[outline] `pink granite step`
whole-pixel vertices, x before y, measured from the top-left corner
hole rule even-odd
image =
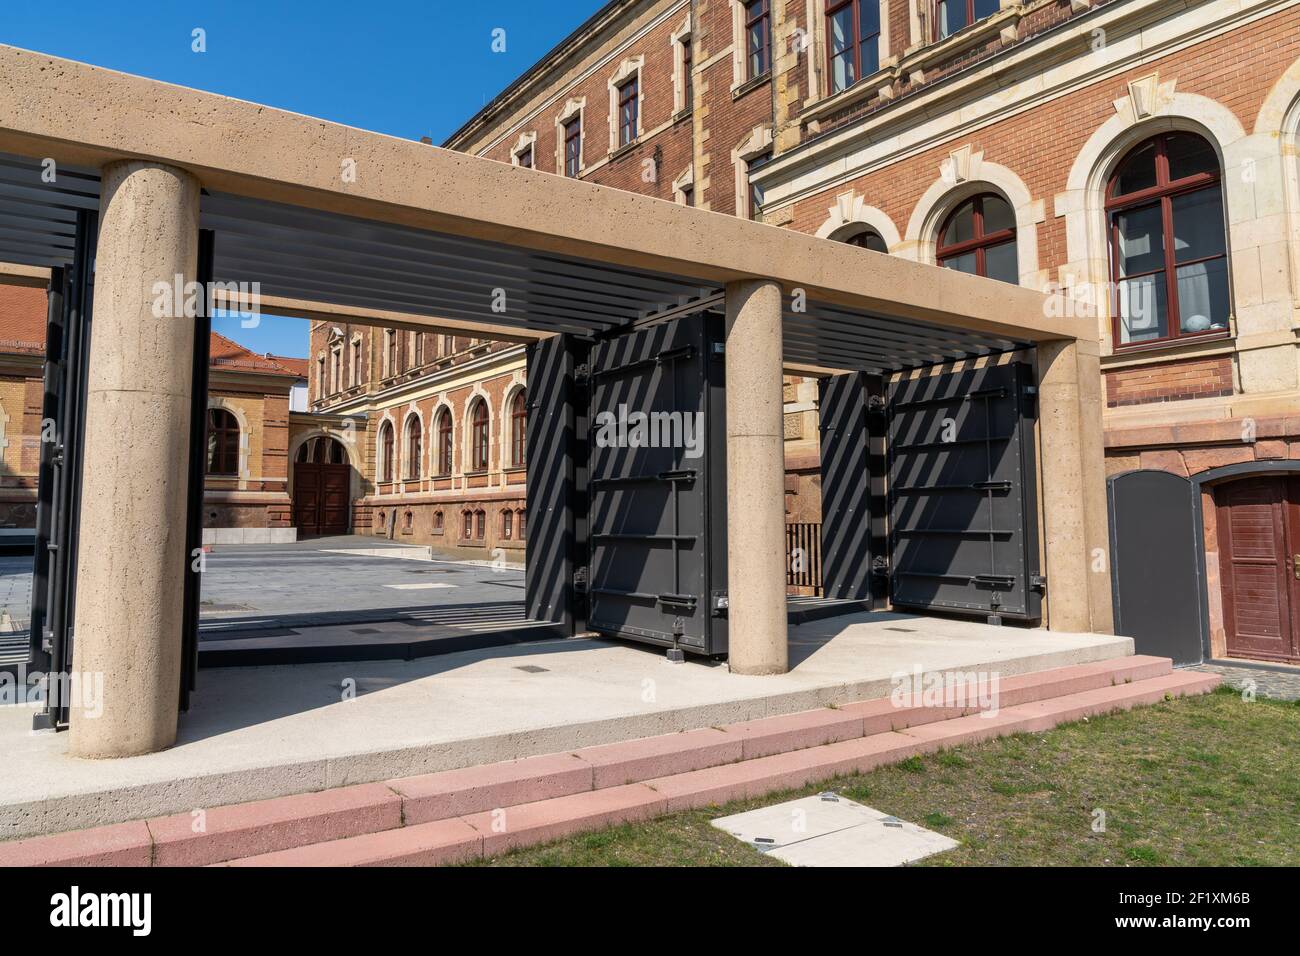
[[[551,754],[388,781],[386,785],[401,796],[403,821],[409,825],[558,797],[593,789],[593,770],[591,764],[570,754]]]
[[[655,777],[685,772],[740,760],[745,756],[744,739],[731,732],[731,728],[704,728],[698,730],[631,740],[575,750],[574,756],[592,767],[594,789],[630,784]]]
[[[1017,676],[1000,681],[997,712],[980,714],[977,706],[899,706],[888,698],[816,710],[482,766],[234,806],[207,809],[200,828],[189,813],[142,822],[0,844],[0,865],[197,865],[247,858],[265,865],[364,865],[377,862],[447,862],[566,836],[571,833],[676,810],[756,796],[874,768],[915,754],[1023,731],[1039,731],[1063,722],[1185,694],[1202,693],[1217,685],[1217,676],[1189,672],[1171,673],[1168,659],[1134,657]],[[477,838],[450,823],[460,820]]]
[[[147,821],[154,843],[154,866],[202,866],[240,857],[322,843],[402,826],[402,798],[382,784],[365,784],[324,791],[155,818]]]
[[[133,821],[108,826],[0,843],[0,867],[98,867],[102,866],[147,867],[152,863],[152,841],[145,821]]]
[[[456,818],[400,828],[249,857],[224,864],[231,866],[289,867],[417,866],[447,865],[466,862],[481,857],[483,852],[483,835],[464,820]]]
[[[625,823],[647,820],[665,812],[666,802],[663,796],[640,782],[577,794],[469,816],[463,819],[482,835],[484,856],[493,856],[512,849],[553,841],[575,834]]]

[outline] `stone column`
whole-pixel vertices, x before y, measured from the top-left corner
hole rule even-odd
[[[196,276],[200,186],[195,178],[183,170],[150,162],[127,161],[108,164],[103,171],[88,380],[73,667],[83,680],[102,681],[102,699],[87,702],[85,690],[72,701],[70,750],[78,757],[119,757],[161,750],[176,742],[184,581],[188,558],[185,551],[193,317],[175,314],[174,292],[164,299],[162,318],[155,314],[156,283],[193,282]]]
[[[772,281],[738,281],[726,287],[726,371],[729,631],[729,660],[732,673],[761,675],[784,673],[788,670],[786,587],[782,349],[782,288]]]
[[[1065,340],[1040,343],[1037,349],[1042,488],[1043,536],[1046,554],[1048,627],[1059,631],[1113,633],[1107,496],[1102,417],[1102,387],[1098,342]]]

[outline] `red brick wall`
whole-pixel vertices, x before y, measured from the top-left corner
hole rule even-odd
[[[1232,361],[1230,355],[1205,359],[1194,359],[1116,370],[1104,374],[1108,407],[1115,407],[1231,395],[1233,391]]]

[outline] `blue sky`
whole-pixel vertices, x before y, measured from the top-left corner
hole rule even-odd
[[[601,6],[605,0],[470,0],[206,0],[66,0],[58,5],[1,0],[0,42],[252,101],[410,139],[428,135],[438,144]],[[216,329],[256,351],[305,356],[307,345],[303,322],[265,317],[256,329],[243,329],[237,320],[215,320]],[[194,29],[205,30],[206,53],[192,51]],[[493,52],[493,30],[504,30],[505,52]]]

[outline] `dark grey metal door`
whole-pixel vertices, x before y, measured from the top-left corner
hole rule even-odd
[[[1136,653],[1172,658],[1176,665],[1195,664],[1203,661],[1202,578],[1197,534],[1196,491],[1191,480],[1165,471],[1143,470],[1116,475],[1108,481],[1113,605],[1116,634],[1134,638]]]
[[[895,606],[1031,620],[1040,619],[1043,584],[1040,574],[1032,429],[1033,399],[1031,370],[1025,363],[1011,364],[898,380],[889,389],[891,600]]]
[[[587,627],[595,632],[712,654],[726,653],[726,636],[722,594],[726,581],[724,365],[721,316],[695,315],[605,340],[592,347],[588,371],[589,402]]]

